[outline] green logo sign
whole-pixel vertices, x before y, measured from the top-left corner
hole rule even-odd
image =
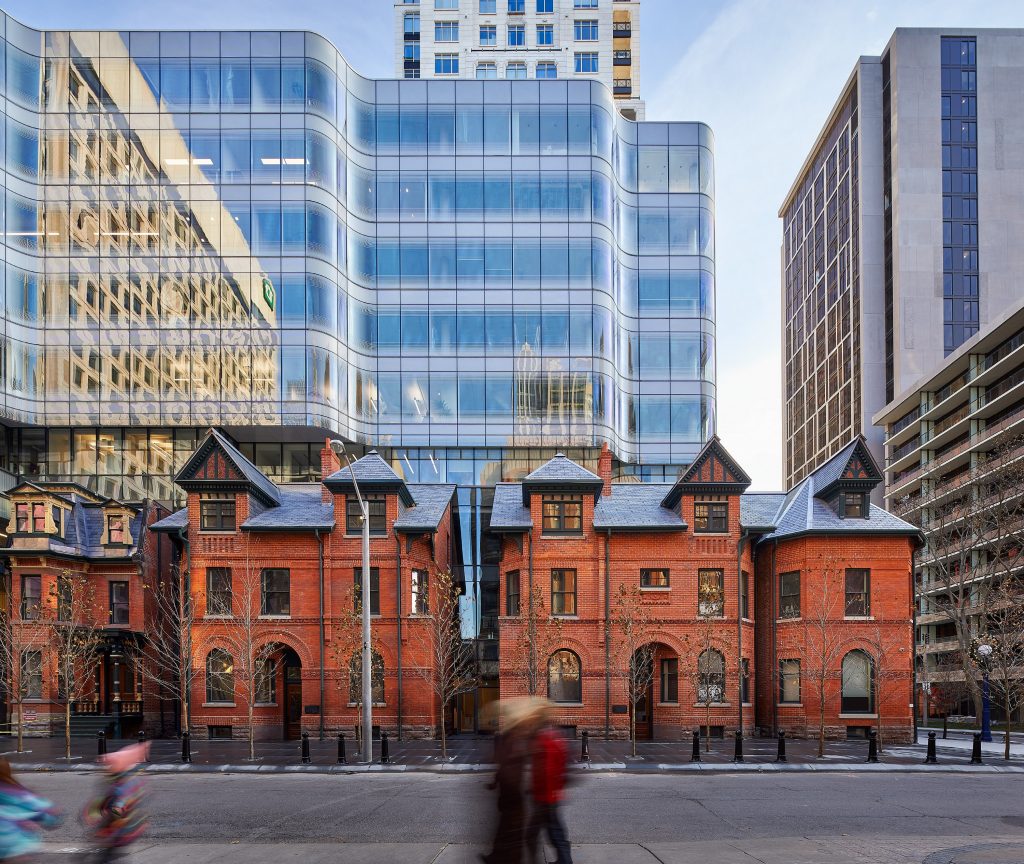
[[[270,310],[274,312],[276,296],[275,290],[271,281],[269,278],[263,278],[262,283],[263,297]]]

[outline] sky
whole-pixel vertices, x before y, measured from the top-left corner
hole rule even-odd
[[[649,120],[702,120],[713,128],[716,141],[716,217],[718,433],[727,449],[752,477],[754,489],[782,489],[782,418],[780,352],[780,223],[777,210],[860,55],[879,55],[896,27],[1024,27],[1024,5],[1018,0],[726,0],[643,0],[641,20],[641,86]],[[313,29],[333,41],[355,68],[368,77],[392,76],[392,0],[219,0],[163,2],[139,0],[0,0],[0,6],[23,23],[41,29]]]

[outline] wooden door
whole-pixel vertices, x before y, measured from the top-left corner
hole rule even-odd
[[[635,711],[635,732],[637,740],[649,740],[652,738],[653,724],[652,712],[653,702],[653,687],[649,686],[646,692],[640,700],[638,700]]]
[[[294,740],[299,738],[301,733],[302,702],[301,669],[297,667],[286,667],[285,674],[285,697],[284,701],[285,719],[285,740]]]

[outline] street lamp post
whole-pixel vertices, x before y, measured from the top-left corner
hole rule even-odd
[[[975,648],[975,652],[983,673],[982,692],[981,741],[986,742],[992,742],[991,725],[989,671],[989,662],[994,652],[994,646],[988,642],[979,640]]]
[[[362,760],[368,764],[373,762],[372,735],[372,671],[370,577],[370,527],[368,506],[361,494],[351,460],[342,441],[335,439],[330,442],[330,448],[339,458],[344,457],[348,466],[362,516],[362,566],[360,584],[362,631],[362,705],[363,709],[362,722]]]

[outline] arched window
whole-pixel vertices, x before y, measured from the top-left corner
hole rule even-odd
[[[842,686],[841,713],[854,713],[873,714],[875,710],[875,694],[874,663],[868,654],[858,649],[846,654],[842,662]]]
[[[206,701],[212,703],[234,703],[234,695],[233,658],[225,649],[215,648],[208,653],[206,661]]]
[[[725,696],[725,663],[724,656],[718,651],[711,648],[702,652],[698,660],[699,681],[698,686],[698,702],[703,704],[724,702]]]
[[[582,703],[581,664],[578,655],[570,650],[563,649],[552,654],[548,662],[548,698],[552,701],[558,703]]]
[[[385,703],[384,684],[384,663],[381,654],[376,651],[372,651],[371,658],[371,685],[372,693],[371,698],[374,704],[381,704]],[[362,696],[362,653],[361,649],[353,654],[349,666],[349,700],[352,704],[361,702]]]

